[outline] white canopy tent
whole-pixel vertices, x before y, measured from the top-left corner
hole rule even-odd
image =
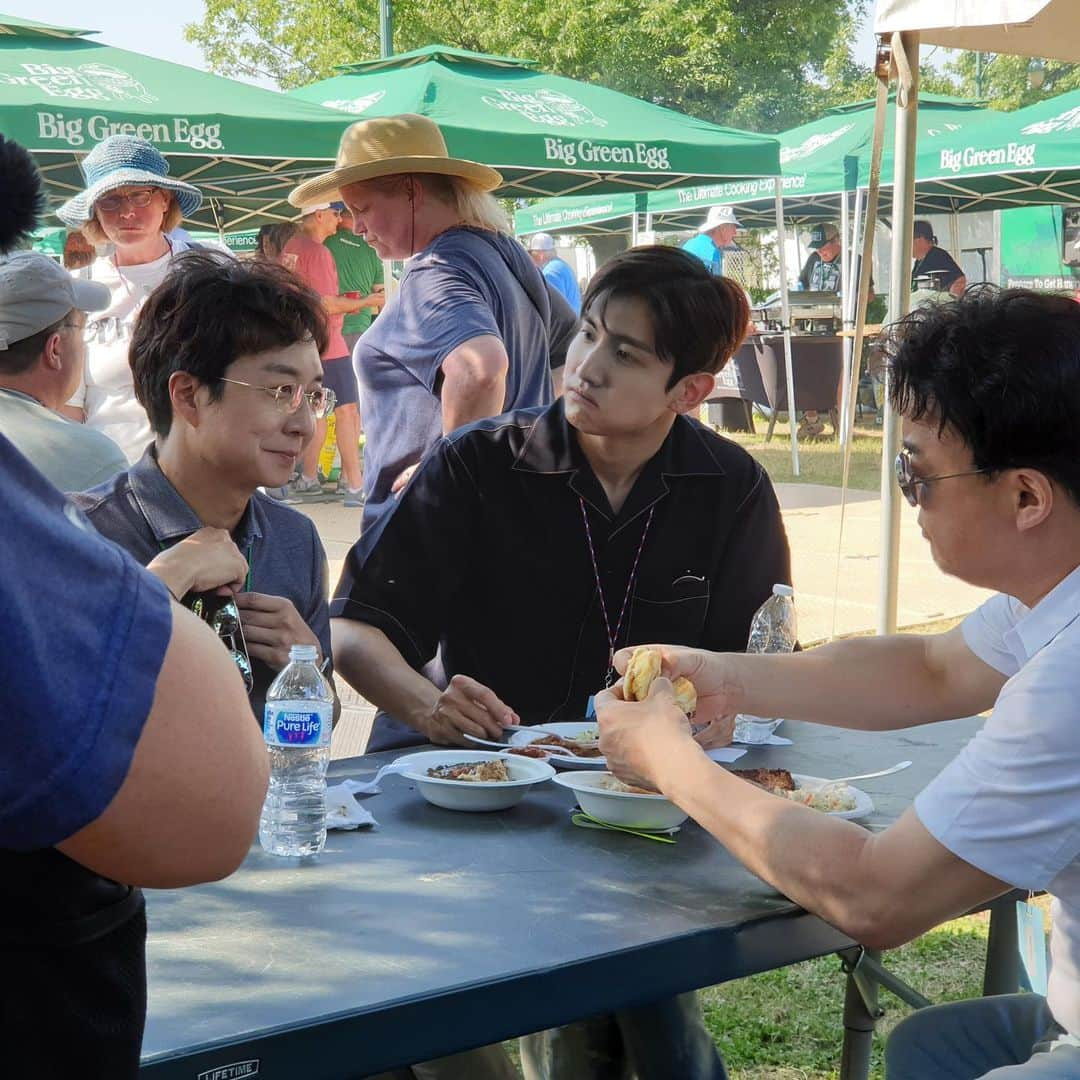
[[[897,33],[917,33],[922,42],[951,48],[1076,61],[1079,49],[1077,0],[879,0],[875,16],[875,34],[882,35]]]
[[[896,140],[893,206],[893,236],[889,312],[904,313],[910,309],[911,228],[914,216],[914,176],[920,42],[955,48],[1042,57],[1080,62],[1077,0],[879,0],[875,12],[875,32],[883,44],[890,46],[900,85],[896,98]],[[882,562],[879,582],[878,633],[893,633],[896,629],[900,511],[900,496],[893,473],[893,459],[900,446],[900,424],[886,397],[882,458]]]

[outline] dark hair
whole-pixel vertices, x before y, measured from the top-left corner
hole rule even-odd
[[[205,249],[182,252],[173,260],[169,274],[147,300],[138,315],[128,352],[136,396],[147,412],[154,433],[164,436],[170,431],[172,415],[168,381],[174,372],[189,372],[209,387],[212,400],[219,399],[224,388],[219,379],[237,358],[313,339],[322,353],[329,337],[320,297],[283,268],[270,263],[238,260],[224,253]]]
[[[1080,504],[1080,304],[1065,296],[984,285],[971,288],[959,300],[921,308],[890,328],[886,347],[890,368],[890,398],[895,408],[910,419],[937,421],[939,433],[951,426],[971,449],[976,467],[993,471],[1022,467],[1037,469],[1062,486]]]
[[[916,220],[913,224],[913,238],[921,238],[936,244],[937,238],[933,231],[931,223],[925,220]]]
[[[60,331],[64,323],[70,317],[71,311],[53,324],[20,340],[10,343],[5,350],[0,351],[0,374],[9,376],[20,375],[30,370],[41,357],[49,338]]]
[[[671,389],[682,377],[700,372],[719,373],[746,336],[750,315],[748,300],[742,288],[730,279],[711,274],[700,260],[678,248],[658,245],[632,248],[608,260],[591,279],[582,302],[582,313],[603,323],[605,307],[612,297],[637,297],[646,302],[652,315],[656,355],[674,368],[667,387]]]
[[[22,246],[34,229],[44,211],[46,201],[42,180],[31,154],[19,144],[0,134],[0,175],[4,182],[4,195],[0,202],[0,255]]]
[[[257,236],[257,257],[276,259],[280,256],[284,248],[297,232],[300,227],[294,222],[264,224],[259,228]]]

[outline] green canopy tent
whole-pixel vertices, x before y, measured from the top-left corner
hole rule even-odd
[[[844,197],[865,186],[873,124],[874,101],[869,100],[835,108],[819,119],[779,134],[782,191],[786,221],[799,224],[842,218]],[[649,192],[637,211],[649,214],[652,227],[678,229],[697,227],[707,207],[717,204],[737,205],[740,220],[751,226],[768,227],[774,225],[775,180],[771,175],[761,177],[700,184],[678,189]],[[608,212],[602,208],[612,201],[583,198],[574,202],[564,199],[546,199],[516,213],[518,235],[539,231],[576,232],[575,225],[585,221],[608,232],[629,232],[634,206],[615,203]],[[924,146],[964,131],[985,112],[978,101],[927,94],[920,113]]]
[[[584,237],[631,231],[630,220],[635,213],[646,211],[647,205],[642,195],[624,193],[605,196],[563,196],[541,200],[529,206],[517,209],[514,216],[515,233],[519,236],[526,236],[537,232],[568,233]]]
[[[424,114],[439,124],[452,154],[497,168],[506,180],[498,194],[517,197],[621,192],[672,187],[730,178],[779,174],[779,145],[774,138],[723,128],[596,85],[542,73],[533,61],[487,55],[434,45],[387,58],[348,65],[341,75],[289,92],[291,97],[339,110],[356,118],[412,113]]]
[[[1080,90],[1056,96],[1012,112],[984,111],[971,125],[934,143],[919,142],[916,157],[916,209],[922,211],[966,212],[1058,203],[1080,202]]]
[[[207,199],[188,225],[220,232],[296,217],[286,200],[296,183],[325,170],[334,159],[344,122],[340,115],[288,96],[87,40],[92,31],[57,27],[0,16],[0,132],[31,149],[46,181],[51,206],[55,206],[83,188],[78,160],[104,137],[118,132],[149,138],[167,157],[173,174],[199,187]]]
[[[595,85],[540,72],[534,62],[433,45],[396,56],[344,66],[342,75],[291,91],[292,96],[360,118],[411,113],[423,114],[438,123],[452,155],[482,162],[499,170],[505,181],[498,194],[508,197],[594,195],[634,197],[637,192],[780,174],[779,145],[776,139],[722,127]],[[786,350],[789,393],[792,388],[790,341]],[[797,445],[792,441],[793,468],[798,472]]]

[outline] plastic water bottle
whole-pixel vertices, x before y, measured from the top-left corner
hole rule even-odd
[[[770,653],[791,653],[797,641],[796,619],[792,587],[782,584],[774,584],[772,594],[761,606],[752,618],[746,652],[759,654]],[[739,714],[736,719],[734,741],[748,743],[764,742],[780,722],[751,715]]]
[[[278,675],[268,690],[264,715],[264,736],[270,756],[271,772],[268,792],[261,815],[259,834],[262,847],[273,855],[296,856],[316,854],[324,848],[326,837],[325,810],[326,777],[332,728],[333,692],[317,666],[318,651],[315,646],[295,645],[290,648],[290,662]]]

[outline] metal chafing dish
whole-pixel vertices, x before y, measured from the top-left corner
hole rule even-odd
[[[792,332],[796,334],[830,335],[838,333],[842,325],[841,298],[837,293],[796,291],[789,293],[789,304]],[[782,329],[782,315],[780,293],[776,292],[754,310],[754,321],[760,330],[776,331]]]

